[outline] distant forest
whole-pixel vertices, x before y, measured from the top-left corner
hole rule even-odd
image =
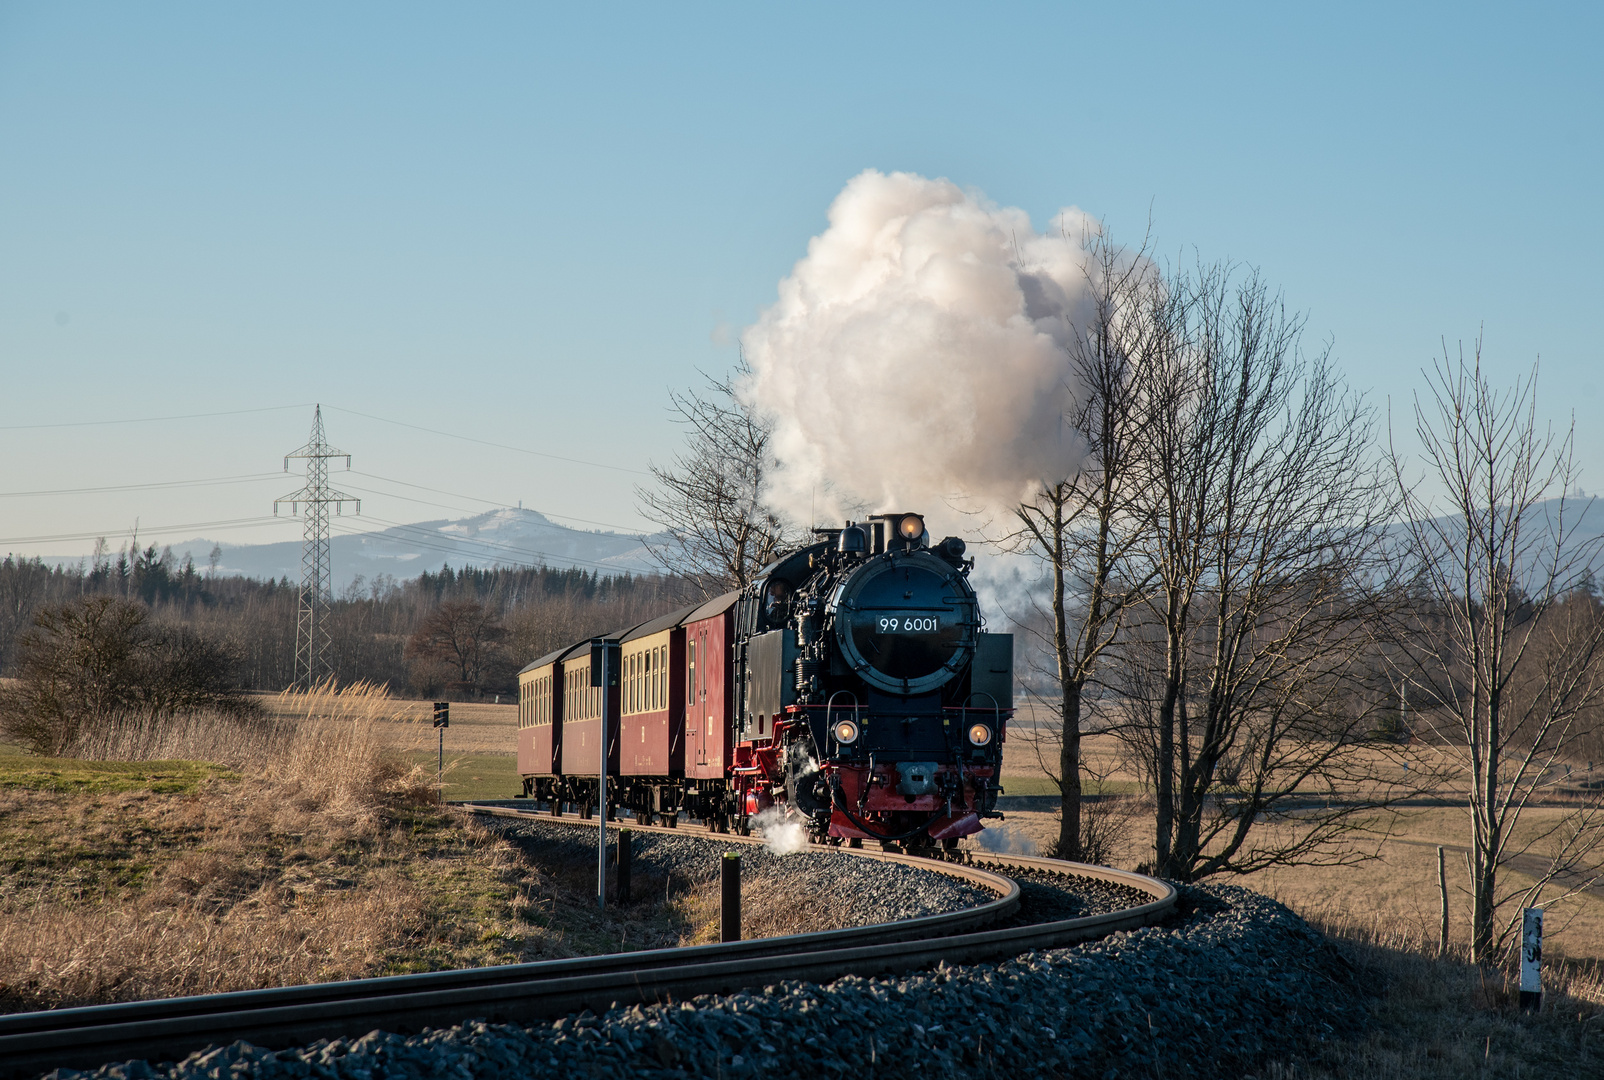
[[[385,684],[393,693],[474,698],[516,693],[516,671],[530,660],[583,638],[634,624],[669,610],[689,595],[686,581],[662,576],[605,576],[581,569],[525,568],[447,568],[402,582],[383,574],[370,581],[359,576],[333,599],[328,620],[334,675],[341,684],[363,680]],[[111,596],[148,607],[152,624],[183,626],[225,647],[234,661],[237,684],[249,690],[279,691],[292,683],[299,587],[288,579],[262,580],[221,575],[148,545],[62,567],[8,555],[0,564],[0,676],[12,676],[37,612],[95,596]],[[472,661],[464,660],[463,638],[471,645]]]

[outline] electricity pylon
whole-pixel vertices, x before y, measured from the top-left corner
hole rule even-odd
[[[327,460],[343,456],[349,470],[350,456],[326,444],[320,406],[317,405],[309,443],[284,457],[284,469],[287,473],[291,458],[307,459],[307,481],[303,489],[274,501],[275,517],[281,503],[289,502],[293,516],[305,507],[302,560],[302,574],[297,625],[295,664],[295,686],[310,690],[333,674],[328,655],[330,642],[327,624],[331,593],[329,506],[339,515],[343,502],[353,502],[359,515],[361,500],[329,488]]]

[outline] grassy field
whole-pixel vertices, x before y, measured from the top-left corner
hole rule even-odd
[[[406,725],[383,698],[297,706],[270,724],[233,728],[225,721],[203,720],[162,740],[164,749],[197,753],[142,761],[47,760],[0,744],[0,1012],[536,960],[681,944],[717,933],[716,867],[705,882],[639,882],[639,902],[596,911],[593,862],[540,859],[459,814],[436,806],[432,779],[389,744]],[[503,796],[497,777],[513,773],[511,757],[462,755],[453,769],[464,790]],[[751,933],[785,925],[782,914],[753,905]]]
[[[443,732],[444,762],[443,785],[445,800],[511,799],[522,790],[516,769],[517,705],[454,701],[450,706],[450,724]],[[433,728],[432,702],[397,700],[380,716],[373,720],[373,734],[386,748],[404,756],[432,779],[440,762],[441,730]],[[264,698],[270,712],[280,709],[276,698]]]
[[[626,911],[595,911],[593,863],[571,866],[536,857],[435,805],[436,738],[428,703],[373,699],[319,711],[280,702],[268,746],[221,738],[217,727],[189,730],[135,762],[37,758],[0,745],[0,1011],[568,956],[706,940],[717,917],[716,886],[697,882]],[[1505,975],[1464,961],[1463,809],[1413,807],[1356,839],[1367,859],[1352,866],[1277,868],[1239,882],[1285,901],[1339,941],[1376,987],[1373,1030],[1264,1071],[1263,1079],[1601,1075],[1604,1032],[1604,898],[1592,894],[1548,915],[1546,1010],[1536,1018],[1518,1013]],[[508,798],[517,792],[514,705],[455,705],[446,738],[445,798]],[[988,828],[984,842],[1003,850],[1044,850],[1057,834],[1056,814],[1024,811]],[[1027,739],[1005,744],[1004,784],[1010,795],[1050,795],[1057,791]],[[1450,953],[1437,957],[1436,845],[1448,848],[1454,908]],[[1130,867],[1150,855],[1152,822],[1137,797],[1114,863]],[[1105,742],[1088,741],[1106,795],[1141,792]],[[750,933],[781,932],[792,924],[784,911],[752,911]],[[1537,809],[1524,827],[1537,830],[1558,811]]]
[[[447,753],[443,782],[443,798],[448,801],[512,799],[523,790],[517,771],[515,754],[461,754],[454,756]],[[437,759],[435,753],[413,753],[409,759],[417,762],[431,780],[435,774]]]
[[[636,874],[636,901],[596,910],[593,848],[572,859],[549,847],[526,848],[437,803],[427,705],[361,694],[278,701],[265,719],[243,725],[201,716],[150,739],[108,741],[100,750],[145,760],[48,759],[0,744],[0,1012],[569,957],[716,940],[719,922],[717,860],[710,858],[705,879],[656,880],[643,868]],[[445,787],[446,798],[505,798],[517,792],[511,706],[453,709]],[[754,887],[743,908],[743,933],[752,937],[794,932],[799,915],[794,896]],[[830,891],[824,888],[808,918],[830,927]]]

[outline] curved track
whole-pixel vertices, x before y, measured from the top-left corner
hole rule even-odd
[[[995,893],[997,899],[972,909],[883,924],[738,942],[532,963],[0,1016],[0,1077],[30,1077],[60,1066],[86,1068],[122,1059],[175,1060],[203,1047],[243,1039],[261,1046],[282,1047],[379,1028],[402,1031],[445,1026],[476,1018],[494,1022],[530,1022],[575,1012],[751,989],[786,980],[825,982],[850,974],[869,976],[895,974],[936,964],[998,960],[1031,950],[1057,947],[1161,921],[1176,904],[1177,891],[1165,882],[1129,872],[1044,859],[978,853],[973,866],[898,855],[851,851],[862,858],[903,863],[957,877]],[[1089,877],[1132,887],[1152,897],[1149,902],[1123,910],[1080,918],[991,928],[1018,915],[1021,889],[1005,875],[1010,867]],[[466,805],[464,811],[485,815],[552,820],[548,815],[490,805]],[[713,833],[731,845],[762,841]],[[684,832],[655,826],[629,826],[640,831]]]

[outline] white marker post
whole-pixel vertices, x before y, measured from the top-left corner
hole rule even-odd
[[[1541,965],[1543,908],[1528,908],[1523,910],[1520,986],[1519,1003],[1522,1011],[1539,1011],[1541,1004]]]

